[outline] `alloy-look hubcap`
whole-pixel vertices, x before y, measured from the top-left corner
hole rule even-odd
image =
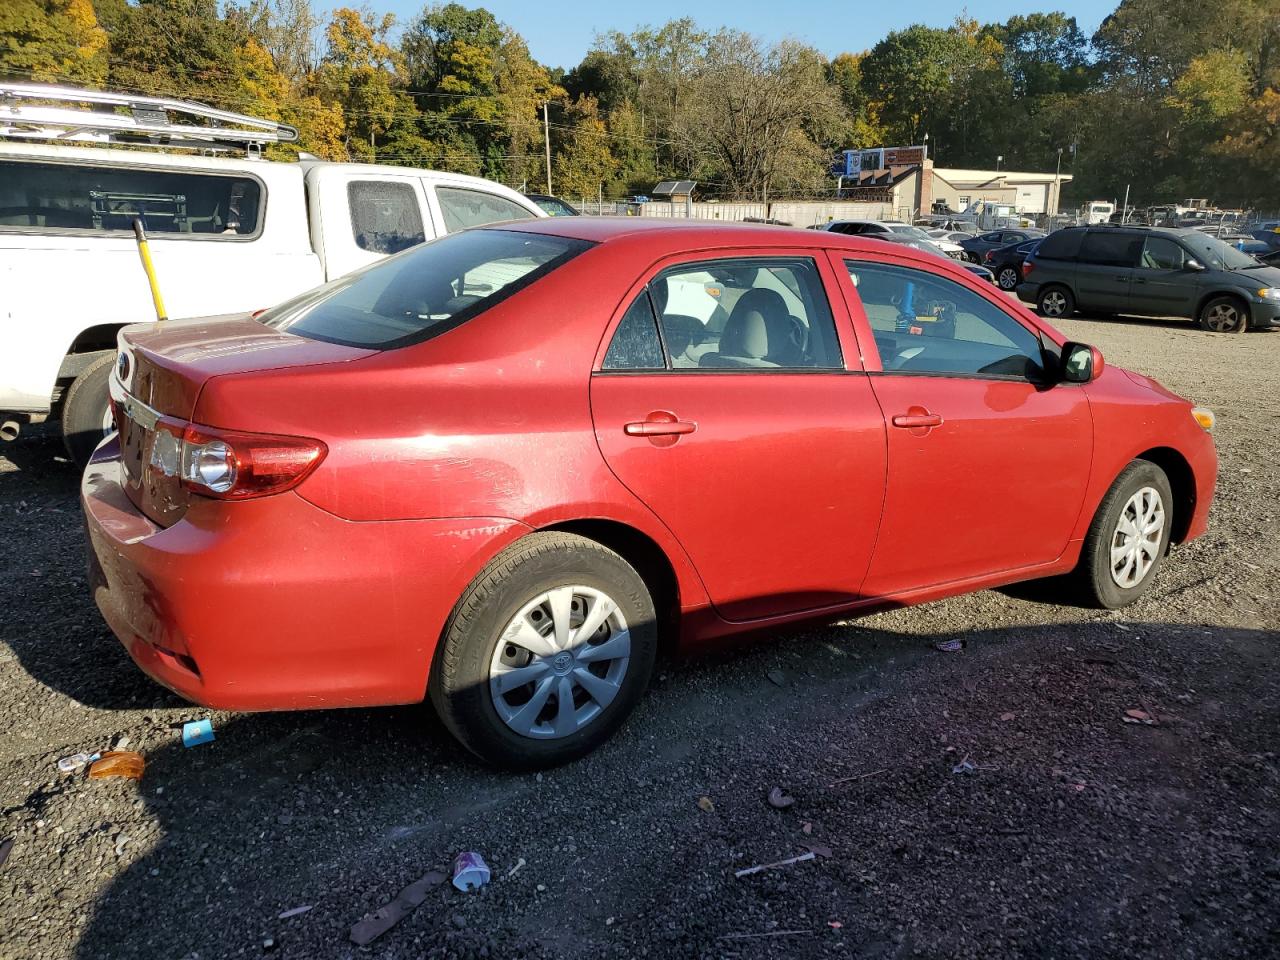
[[[1055,292],[1051,292],[1044,297],[1042,303],[1042,309],[1045,314],[1051,316],[1060,316],[1063,312],[1065,308],[1065,299],[1061,293]]]
[[[1217,332],[1227,332],[1236,329],[1239,323],[1239,314],[1235,308],[1227,304],[1218,304],[1207,312],[1206,321],[1210,329]]]
[[[505,724],[517,734],[535,739],[557,739],[569,736],[595,720],[617,695],[628,667],[631,643],[627,623],[617,603],[601,590],[574,584],[547,590],[523,606],[504,629],[490,662],[489,685],[494,707]]]
[[[1011,268],[1005,267],[999,275],[999,284],[1002,289],[1009,290],[1013,289],[1017,284],[1018,274]]]
[[[1161,545],[1166,519],[1165,509],[1160,492],[1151,487],[1143,487],[1131,496],[1122,510],[1111,540],[1110,553],[1110,570],[1113,581],[1122,588],[1132,588],[1142,582],[1154,565]]]

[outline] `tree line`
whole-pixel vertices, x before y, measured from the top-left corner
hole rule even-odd
[[[635,31],[601,33],[580,63],[567,70],[537,63],[520,34],[482,8],[433,4],[405,24],[367,9],[337,8],[323,24],[307,0],[5,0],[0,5],[0,76],[181,97],[292,124],[300,130],[299,148],[322,158],[424,166],[481,175],[532,191],[544,188],[543,104],[547,105],[553,188],[564,197],[614,197],[647,192],[660,178],[696,179],[707,194],[746,199],[832,195],[832,159],[841,149],[926,143],[939,166],[1017,169],[1054,170],[1074,175],[1066,199],[1119,198],[1129,184],[1135,201],[1154,204],[1196,195],[1225,205],[1280,209],[1280,0],[1123,0],[1091,38],[1064,12],[1036,13],[985,25],[962,15],[947,29],[910,25],[865,50],[829,57],[793,39],[770,43],[731,27],[708,31],[689,18]],[[856,49],[856,17],[845,26]]]

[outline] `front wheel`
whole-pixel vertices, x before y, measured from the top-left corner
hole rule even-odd
[[[1038,309],[1043,316],[1053,319],[1069,318],[1075,310],[1074,299],[1070,291],[1063,287],[1053,286],[1040,291],[1037,301]]]
[[[1167,475],[1155,463],[1136,459],[1123,470],[1101,502],[1084,543],[1076,576],[1086,601],[1106,609],[1117,609],[1134,602],[1149,589],[1168,548],[1173,522],[1173,498]]]
[[[1233,297],[1223,296],[1208,301],[1202,309],[1198,321],[1202,329],[1213,332],[1244,332],[1248,325],[1248,313],[1241,303]]]
[[[431,675],[429,694],[442,720],[462,744],[485,761],[509,769],[535,769],[564,763],[585,755],[613,735],[637,703],[649,680],[655,659],[657,630],[654,605],[643,578],[620,555],[596,542],[571,534],[537,533],[517,542],[494,559],[471,585],[456,608]]]
[[[97,446],[114,427],[109,400],[108,381],[116,355],[112,353],[103,356],[94,361],[74,380],[64,399],[61,420],[61,427],[65,447],[70,457],[77,467],[83,470]]]

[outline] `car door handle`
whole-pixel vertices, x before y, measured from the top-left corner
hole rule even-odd
[[[936,414],[908,414],[904,415],[895,415],[892,419],[893,426],[901,428],[928,428],[940,426],[943,422],[943,418]]]
[[[690,434],[698,428],[698,424],[689,420],[663,420],[652,419],[648,420],[639,420],[622,425],[622,432],[629,436],[677,436],[683,434]]]

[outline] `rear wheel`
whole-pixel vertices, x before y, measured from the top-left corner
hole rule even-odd
[[[1057,319],[1070,317],[1075,312],[1075,304],[1073,296],[1069,290],[1060,286],[1050,286],[1040,291],[1037,301],[1039,312],[1046,317],[1053,319]]]
[[[1248,312],[1242,303],[1234,297],[1222,296],[1208,301],[1202,309],[1198,321],[1202,329],[1213,332],[1245,332],[1248,324]]]
[[[612,736],[635,706],[648,683],[657,647],[654,605],[642,577],[620,556],[599,543],[571,534],[539,533],[525,538],[496,557],[472,584],[455,610],[432,674],[429,696],[446,726],[474,754],[495,765],[517,770],[548,767],[582,757]]]
[[[1076,578],[1086,601],[1107,609],[1116,609],[1134,602],[1149,589],[1168,548],[1173,522],[1173,500],[1170,484],[1164,471],[1149,461],[1135,460],[1120,474],[1100,504],[1083,546]]]
[[[1006,265],[998,269],[996,274],[998,286],[1003,290],[1008,291],[1014,290],[1018,284],[1020,277],[1017,269],[1012,265]]]
[[[67,452],[77,467],[83,469],[96,447],[113,428],[113,423],[108,392],[108,379],[116,356],[113,352],[93,361],[73,382],[64,399],[61,420],[62,435]]]

